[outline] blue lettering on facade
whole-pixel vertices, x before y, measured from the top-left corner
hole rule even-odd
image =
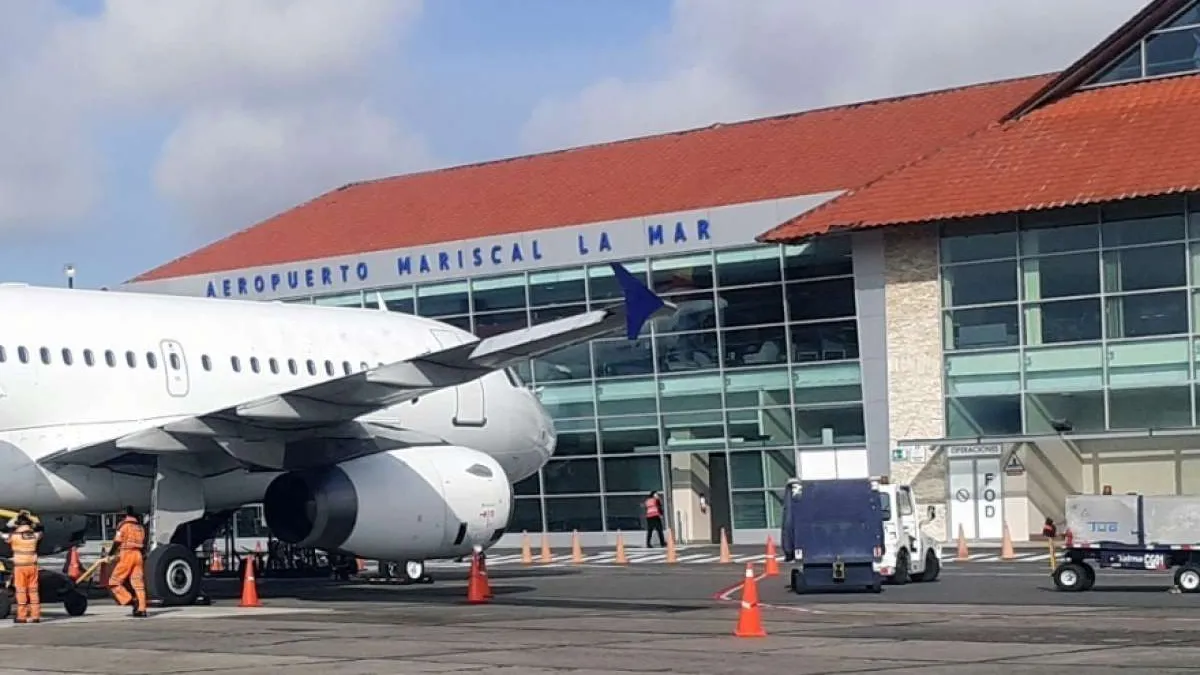
[[[369,265],[365,260],[333,265],[284,269],[252,275],[209,280],[204,294],[209,297],[226,297],[282,293],[309,289],[350,290],[370,279]],[[466,249],[445,249],[400,255],[395,258],[395,278],[424,276],[435,272],[449,272],[479,268],[499,271],[545,259],[540,239],[531,238]],[[707,218],[694,220],[647,224],[646,229],[648,247],[653,249],[677,247],[712,240],[711,226]],[[606,229],[596,232],[576,234],[576,254],[580,259],[617,252],[612,235]]]

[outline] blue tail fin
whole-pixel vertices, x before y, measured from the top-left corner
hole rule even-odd
[[[665,305],[664,301],[620,264],[612,262],[611,266],[622,291],[624,298],[627,323],[627,336],[629,340],[636,340],[646,322],[651,316]]]

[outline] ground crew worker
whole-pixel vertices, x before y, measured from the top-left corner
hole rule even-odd
[[[14,618],[14,623],[40,623],[40,610],[39,573],[37,548],[43,534],[43,525],[39,522],[34,522],[28,511],[22,510],[14,517],[8,521],[0,534],[4,541],[10,545],[13,557],[13,582],[16,594],[17,612]]]
[[[109,588],[117,603],[122,606],[130,604],[135,598],[123,587],[127,577],[132,587],[137,601],[133,605],[132,617],[147,617],[147,602],[144,579],[143,549],[146,541],[145,530],[132,507],[128,507],[124,518],[118,527],[108,555],[110,558],[119,554],[118,561],[110,576]]]
[[[652,532],[657,532],[658,538],[662,547],[666,548],[662,515],[664,511],[663,501],[655,491],[651,491],[643,503],[646,521],[646,547],[652,547],[651,540],[651,536]]]

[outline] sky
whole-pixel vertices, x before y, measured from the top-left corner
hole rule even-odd
[[[0,0],[0,276],[0,280],[62,286],[66,264],[75,266],[77,287],[115,286],[158,265],[349,182],[977,82],[1054,71],[1067,66],[1145,5],[1147,0],[383,0]]]

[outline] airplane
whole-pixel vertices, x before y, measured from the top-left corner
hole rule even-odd
[[[201,568],[195,552],[239,507],[260,502],[271,534],[286,543],[364,558],[400,562],[411,579],[423,577],[425,560],[458,558],[493,545],[504,533],[512,512],[512,485],[536,473],[552,457],[557,439],[551,417],[512,369],[522,361],[622,331],[634,341],[647,322],[676,310],[618,264],[611,265],[624,297],[621,303],[481,339],[449,324],[404,313],[300,304],[0,284],[0,310],[8,326],[0,336],[0,508],[32,510],[44,523],[43,556],[83,542],[87,514],[116,512],[130,506],[148,515],[147,591],[165,605],[193,605],[200,593]]]

